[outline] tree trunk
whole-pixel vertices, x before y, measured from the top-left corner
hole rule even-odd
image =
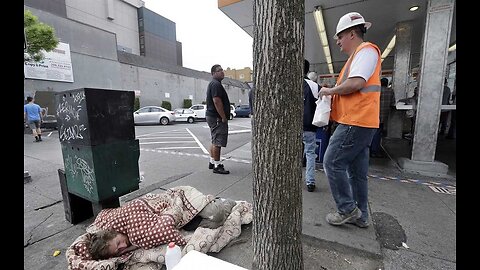
[[[261,269],[290,270],[303,269],[303,255],[301,238],[302,232],[302,172],[301,168],[302,146],[304,38],[304,0],[254,0],[254,55],[254,112],[252,126],[253,188],[254,219],[253,224],[253,249],[254,255],[252,269]]]

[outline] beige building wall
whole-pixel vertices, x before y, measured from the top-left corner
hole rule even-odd
[[[248,67],[243,68],[245,69],[238,69],[240,70],[227,68],[228,69],[224,70],[225,76],[226,77],[244,82],[251,82],[252,80],[252,69]]]

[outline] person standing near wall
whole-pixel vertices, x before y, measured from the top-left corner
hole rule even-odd
[[[456,109],[455,109],[451,111],[451,119],[449,128],[448,133],[446,137],[446,139],[456,139]],[[456,105],[456,80],[455,78],[454,87],[454,88],[451,94],[452,100],[452,105]]]
[[[379,126],[380,94],[381,51],[374,43],[364,42],[364,35],[371,24],[365,21],[362,15],[356,12],[351,12],[341,17],[338,23],[334,37],[341,51],[350,56],[340,73],[335,88],[321,88],[320,97],[324,95],[332,95],[331,120],[336,121],[338,125],[333,133],[326,150],[323,163],[326,175],[329,181],[331,192],[337,207],[337,212],[327,214],[326,221],[332,225],[341,225],[347,223],[352,223],[359,227],[364,228],[369,227],[368,216],[368,182],[367,177],[369,162],[369,147],[375,132]]]
[[[26,98],[28,103],[24,105],[24,118],[27,123],[32,131],[33,137],[34,135],[35,141],[33,142],[38,142],[42,141],[41,134],[41,128],[42,118],[41,107],[38,105],[34,103],[34,99],[30,96]]]
[[[303,113],[303,133],[304,155],[306,159],[305,179],[308,192],[313,192],[315,189],[315,163],[316,155],[315,151],[316,145],[316,136],[317,126],[313,125],[312,123],[316,108],[316,102],[318,98],[318,94],[319,88],[318,84],[307,77],[310,65],[309,61],[305,59],[304,62],[304,76],[305,74],[303,85],[304,94],[303,105],[304,108]]]
[[[220,65],[216,64],[211,69],[212,79],[207,88],[207,94],[206,101],[207,105],[206,114],[206,120],[210,128],[211,134],[211,139],[209,169],[213,169],[213,173],[222,174],[229,174],[230,172],[224,169],[224,165],[220,162],[221,151],[221,147],[226,147],[228,136],[228,121],[230,114],[230,103],[228,95],[221,82],[224,78],[224,71]]]
[[[440,116],[440,128],[439,135],[445,135],[446,131],[447,131],[446,127],[448,122],[448,117],[450,113],[450,111],[441,111]],[[449,105],[450,98],[451,92],[450,88],[448,86],[448,82],[447,78],[445,78],[444,83],[442,97],[442,105]]]

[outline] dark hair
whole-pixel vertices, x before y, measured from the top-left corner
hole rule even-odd
[[[351,31],[353,30],[356,34],[359,37],[363,39],[365,34],[367,30],[365,26],[362,24],[358,25],[356,25],[348,28],[340,32],[339,34],[343,32]]]
[[[97,232],[92,234],[89,247],[89,251],[91,255],[94,260],[104,259],[108,259],[112,256],[109,252],[108,247],[108,242],[117,236],[118,232],[117,232],[110,230],[101,230]]]
[[[212,76],[216,71],[217,68],[221,66],[222,65],[216,64],[212,66],[211,71]]]
[[[304,75],[306,75],[309,71],[310,64],[308,60],[304,59]]]
[[[31,102],[33,99],[33,97],[29,96],[27,98],[27,102]]]
[[[387,78],[381,78],[381,86],[388,86],[388,82],[389,82]]]

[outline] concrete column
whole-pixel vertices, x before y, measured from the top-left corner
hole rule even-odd
[[[448,170],[448,165],[434,161],[435,154],[443,88],[443,82],[445,75],[454,5],[455,0],[429,0],[426,15],[425,32],[424,32],[422,48],[419,84],[419,91],[414,134],[411,160],[403,160],[399,162],[406,170],[420,172],[427,174],[440,175],[446,174]]]
[[[408,85],[408,80],[410,68],[411,50],[412,28],[412,21],[406,21],[397,23],[396,28],[395,56],[394,58],[393,81],[392,83],[395,94],[396,101],[406,98],[406,94]]]
[[[410,67],[412,30],[412,21],[398,22],[396,28],[396,33],[394,65],[392,87],[394,90],[396,102],[397,101],[406,97]],[[401,138],[405,111],[393,111],[388,122],[387,136],[391,138]]]

